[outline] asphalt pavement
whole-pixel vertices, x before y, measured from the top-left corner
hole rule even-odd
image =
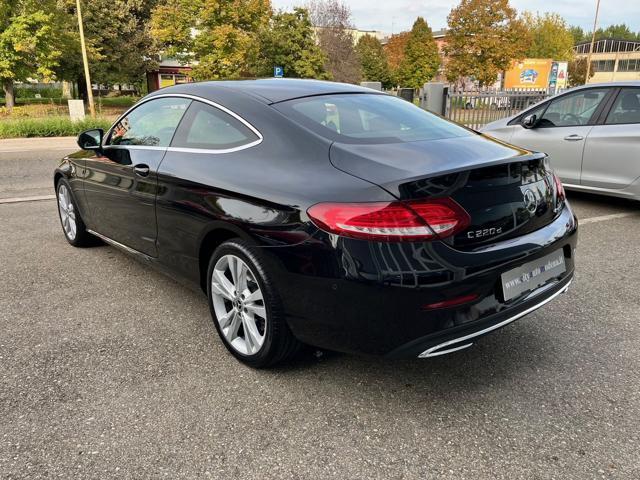
[[[108,246],[76,250],[65,242],[53,200],[6,202],[2,199],[52,195],[51,171],[67,147],[64,139],[15,151],[0,143],[0,479],[39,478],[400,479],[640,479],[640,203],[569,193],[569,198],[581,221],[576,278],[569,292],[536,312],[483,339],[467,350],[434,359],[397,361],[312,351],[286,367],[258,372],[243,366],[226,352],[213,327],[204,297]]]

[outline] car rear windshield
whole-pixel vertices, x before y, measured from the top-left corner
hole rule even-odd
[[[348,143],[390,143],[432,140],[473,135],[473,132],[426,111],[405,100],[390,95],[372,94],[332,94],[296,99],[273,105],[288,117],[297,121],[318,134],[333,141]]]

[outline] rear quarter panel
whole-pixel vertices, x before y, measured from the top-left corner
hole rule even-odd
[[[210,232],[217,229],[225,229],[261,247],[274,247],[299,244],[308,239],[317,229],[309,220],[306,211],[309,206],[322,201],[373,201],[390,200],[391,196],[379,187],[335,169],[329,161],[329,142],[313,135],[286,119],[279,112],[266,105],[251,100],[249,105],[230,105],[231,109],[242,116],[259,130],[263,137],[262,143],[246,149],[230,153],[190,152],[168,151],[158,170],[157,222],[158,226],[158,248],[160,261],[191,279],[198,271],[198,257],[202,240]]]

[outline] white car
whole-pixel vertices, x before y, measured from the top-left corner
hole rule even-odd
[[[541,102],[516,115],[487,124],[481,131],[486,134],[514,145],[548,154],[554,169],[563,182],[566,188],[640,200],[640,81],[591,84],[575,88]]]

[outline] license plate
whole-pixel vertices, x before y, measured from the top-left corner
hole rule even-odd
[[[543,257],[527,263],[506,272],[501,275],[502,287],[504,299],[507,301],[520,295],[525,292],[534,290],[548,282],[550,280],[557,277],[566,271],[565,260],[563,250],[560,249],[552,253]]]

